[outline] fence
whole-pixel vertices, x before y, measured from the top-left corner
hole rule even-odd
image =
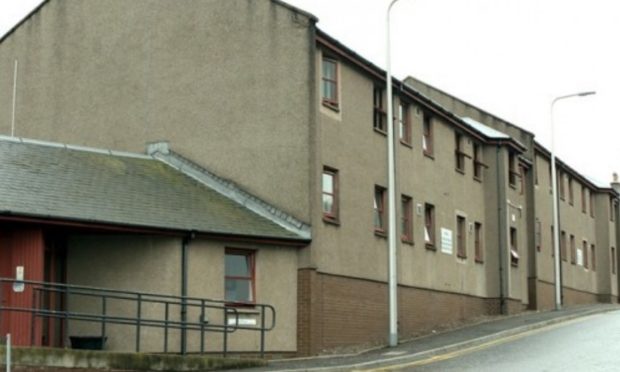
[[[108,336],[108,328],[113,324],[135,331],[134,350],[140,353],[145,329],[152,328],[163,330],[161,352],[170,353],[170,333],[176,330],[180,333],[180,344],[179,351],[183,354],[190,352],[206,353],[206,338],[208,334],[221,334],[223,340],[221,351],[225,357],[228,353],[230,335],[237,332],[257,332],[259,336],[259,353],[263,358],[265,350],[265,334],[275,328],[276,314],[273,306],[266,304],[251,304],[252,313],[256,320],[248,321],[242,316],[239,305],[251,306],[247,304],[230,304],[225,301],[91,287],[54,283],[30,281],[18,281],[14,279],[0,278],[0,331],[4,332],[7,327],[10,314],[29,314],[21,319],[30,329],[29,345],[34,346],[44,344],[51,344],[53,336],[59,339],[62,347],[67,347],[70,322],[88,323],[96,326],[98,334],[87,337],[69,337],[74,344],[87,338],[104,345]],[[190,334],[198,334],[199,341],[197,350],[189,350],[187,341]],[[197,320],[190,320],[189,314],[198,315]],[[11,301],[17,296],[21,296],[21,301]]]

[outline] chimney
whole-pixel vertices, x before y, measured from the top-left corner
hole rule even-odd
[[[618,173],[614,172],[612,176],[613,178],[612,183],[611,181],[611,186],[616,192],[620,193],[620,183]]]

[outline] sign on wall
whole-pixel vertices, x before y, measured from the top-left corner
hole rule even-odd
[[[583,254],[582,249],[577,249],[576,251],[577,265],[583,266]]]
[[[448,229],[442,228],[441,229],[441,252],[447,254],[451,254],[453,253],[452,240],[452,231]]]

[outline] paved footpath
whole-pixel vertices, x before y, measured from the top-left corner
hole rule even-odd
[[[497,340],[554,324],[585,316],[611,311],[620,310],[620,306],[609,304],[598,304],[567,308],[559,311],[527,312],[520,315],[505,317],[499,317],[494,320],[461,328],[454,330],[422,337],[401,344],[397,347],[377,349],[353,355],[348,355],[285,360],[281,361],[271,361],[267,368],[253,368],[245,371],[343,371],[366,370],[386,367],[390,365],[416,361],[481,345]]]

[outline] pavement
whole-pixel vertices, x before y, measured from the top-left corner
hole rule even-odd
[[[564,308],[558,311],[526,312],[511,316],[500,316],[491,320],[453,330],[421,337],[400,344],[396,347],[375,349],[355,354],[323,356],[305,358],[270,361],[267,367],[250,369],[246,371],[347,371],[377,369],[400,363],[417,361],[482,345],[523,333],[578,318],[601,313],[620,310],[620,306],[613,304],[596,304]]]

